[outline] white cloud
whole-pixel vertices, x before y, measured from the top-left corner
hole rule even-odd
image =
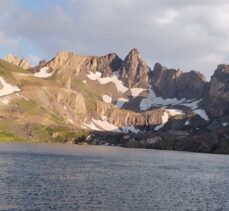
[[[124,57],[129,50],[134,47],[139,48],[142,53],[145,60],[149,61],[151,66],[156,62],[160,62],[165,65],[176,68],[180,67],[185,70],[195,69],[205,73],[209,77],[213,72],[218,63],[227,63],[229,58],[229,29],[227,26],[229,23],[229,4],[228,0],[194,0],[190,1],[178,0],[111,0],[69,0],[65,7],[54,5],[48,9],[35,14],[27,9],[21,7],[16,0],[1,0],[5,3],[0,5],[0,26],[4,33],[9,39],[13,37],[20,37],[31,42],[35,46],[43,51],[45,57],[52,57],[58,50],[70,50],[80,54],[94,54],[99,55],[114,51]],[[10,6],[6,7],[7,1]]]
[[[38,57],[31,54],[27,57],[29,60],[31,65],[34,66],[38,65],[38,64],[41,60],[42,59]]]
[[[15,39],[10,38],[6,37],[6,35],[4,33],[0,32],[0,46],[10,46],[10,47],[14,46],[18,46],[19,44],[17,40]]]

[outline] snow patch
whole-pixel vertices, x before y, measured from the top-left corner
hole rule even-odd
[[[132,97],[135,98],[141,94],[139,93],[141,93],[146,90],[142,88],[133,88],[131,89],[130,89]]]
[[[229,125],[228,122],[222,122],[222,126],[225,127]]]
[[[99,80],[101,78],[102,74],[103,73],[97,71],[95,72],[89,72],[91,73],[87,74],[87,77],[91,80]]]
[[[128,90],[129,90],[128,88],[124,86],[122,81],[118,79],[117,75],[113,74],[114,75],[110,77],[106,77],[102,78],[102,74],[103,73],[95,71],[97,72],[91,72],[86,76],[91,80],[97,80],[100,84],[105,85],[103,84],[114,83],[118,91],[123,93],[127,91]]]
[[[179,100],[176,98],[170,98],[164,99],[160,97],[157,97],[153,90],[151,89],[149,89],[149,93],[147,98],[142,99],[140,103],[140,110],[143,111],[147,110],[148,109],[153,105],[158,106],[163,105],[161,106],[173,105],[177,105],[181,104],[185,102],[185,98]]]
[[[83,124],[83,128],[87,128],[92,130],[95,131],[100,131],[100,128],[99,130],[93,122],[92,122],[88,123],[89,124],[85,123]]]
[[[184,112],[182,110],[176,109],[166,109],[166,112],[168,112],[170,116],[183,115],[184,115]]]
[[[130,133],[128,132],[136,133],[136,134],[140,132],[142,132],[138,129],[137,129],[133,126],[124,126],[122,127],[121,128],[122,132],[125,133]]]
[[[68,123],[69,122],[72,124],[74,124],[73,119],[72,121],[69,117],[68,119]]]
[[[94,122],[94,126],[95,124],[97,128],[100,128],[104,131],[120,132],[121,132],[119,128],[116,126],[108,122],[106,117],[104,115],[102,119],[103,120],[95,120],[93,117],[92,122],[93,124]]]
[[[189,125],[190,123],[191,122],[187,120],[186,122],[185,120],[185,126]]]
[[[129,101],[128,99],[124,98],[120,98],[117,100],[116,107],[121,108],[125,103]]]
[[[0,89],[0,97],[3,96],[11,94],[15,92],[21,91],[20,90],[18,87],[14,86],[13,86],[5,81],[1,76],[0,78],[0,83],[1,83],[3,87],[4,88]]]
[[[207,121],[209,121],[209,118],[206,113],[205,110],[201,109],[197,109],[193,111],[193,112],[197,114],[203,119]]]
[[[83,83],[86,84],[87,84],[86,80],[82,80]]]
[[[163,114],[162,117],[162,122],[161,124],[156,126],[156,127],[153,129],[157,131],[158,130],[159,130],[165,126],[165,125],[168,121],[171,116],[182,115],[184,115],[183,111],[176,109],[166,109]]]
[[[111,97],[107,95],[103,95],[102,98],[105,103],[111,103],[112,101],[112,97]]]
[[[10,101],[10,99],[7,95],[7,97],[5,97],[1,99],[0,98],[1,103],[5,104],[3,105],[8,105]]]
[[[124,126],[120,128],[115,125],[112,124],[107,121],[107,117],[106,116],[102,116],[100,120],[95,120],[97,119],[92,118],[92,120],[89,124],[85,123],[84,123],[83,127],[85,128],[85,127],[95,131],[107,131],[121,133],[128,133],[130,132],[135,133],[139,133],[140,131],[141,130],[137,129],[133,126]]]
[[[149,93],[147,98],[142,99],[140,103],[140,110],[143,111],[147,110],[148,109],[153,106],[157,106],[180,105],[190,108],[193,112],[199,115],[199,116],[207,121],[209,121],[209,118],[206,113],[204,109],[199,109],[198,106],[199,108],[198,104],[203,100],[201,99],[197,100],[193,99],[191,100],[187,100],[184,98],[183,98],[179,100],[176,98],[170,98],[164,99],[160,97],[157,97],[153,90],[151,89],[149,89]]]
[[[45,67],[41,68],[39,72],[35,73],[34,74],[35,77],[42,78],[47,78],[53,75],[54,72],[50,73],[48,72],[49,68],[48,67]]]

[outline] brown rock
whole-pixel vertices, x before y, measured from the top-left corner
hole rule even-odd
[[[209,90],[206,98],[205,105],[206,110],[207,110],[211,117],[220,117],[229,114],[229,65],[219,65],[216,70],[210,81]]]
[[[146,63],[145,63],[141,57],[139,51],[136,49],[132,49],[125,59],[120,73],[120,78],[123,82],[126,87],[130,88],[136,87],[141,88],[148,88],[148,76],[150,69]]]
[[[29,69],[31,67],[29,62],[28,59],[21,59],[17,57],[12,55],[13,54],[10,54],[6,56],[5,60],[8,62],[18,66],[24,69]]]
[[[176,69],[169,69],[165,67],[158,63],[156,63],[153,70],[150,75],[150,79],[152,87],[154,90],[157,96],[160,96],[164,98],[177,98],[179,99],[184,98],[191,99],[195,98],[199,98],[203,96],[204,89],[206,82],[206,80],[204,76],[198,72],[194,71],[189,72],[185,73],[183,72],[179,69],[175,70]]]

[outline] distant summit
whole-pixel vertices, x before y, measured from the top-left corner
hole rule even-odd
[[[11,54],[8,54],[5,58],[6,61],[13,64],[18,66],[24,69],[29,69],[31,66],[28,59],[21,59]]]

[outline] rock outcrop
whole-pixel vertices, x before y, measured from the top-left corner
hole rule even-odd
[[[136,49],[132,49],[125,59],[120,73],[120,81],[121,79],[126,87],[130,88],[136,87],[141,88],[148,88],[148,77],[150,69],[146,63],[145,63],[141,57],[139,51]]]
[[[45,67],[47,64],[46,60],[42,59],[44,60],[41,60],[37,66],[30,68],[30,71],[33,73],[39,72],[41,68]]]
[[[28,59],[21,59],[17,57],[12,55],[13,54],[10,54],[6,56],[5,60],[8,62],[18,66],[24,69],[29,69],[31,66]]]
[[[60,74],[64,71],[65,75],[68,72],[73,72],[76,76],[80,73],[87,73],[91,71],[94,72],[100,72],[102,73],[102,77],[112,76],[113,72],[118,71],[121,67],[123,61],[114,53],[99,57],[93,56],[82,56],[76,55],[70,52],[66,52],[65,51],[57,53],[56,57],[54,58],[49,62],[48,63],[48,67],[49,67]]]
[[[211,79],[205,103],[205,107],[210,116],[214,118],[215,117],[221,117],[226,115],[229,114],[229,65],[228,65],[223,64],[218,66],[214,74]]]
[[[206,84],[206,80],[204,76],[200,73],[195,71],[187,72],[183,72],[179,69],[169,69],[165,67],[158,63],[156,63],[153,70],[150,75],[150,83],[157,96],[159,96],[165,98],[179,98],[177,99],[185,98],[187,99],[200,98],[203,96],[204,88]]]

